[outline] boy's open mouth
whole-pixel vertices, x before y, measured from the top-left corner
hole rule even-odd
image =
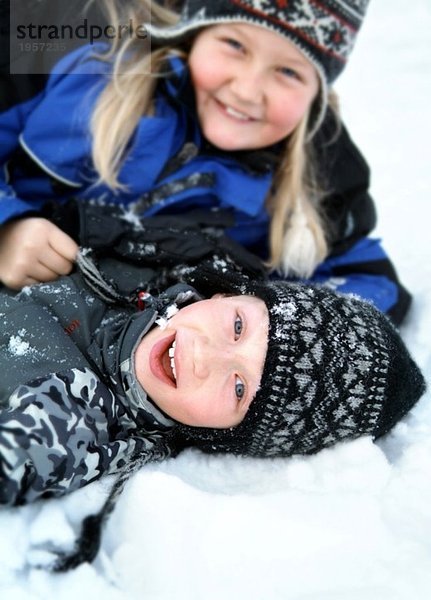
[[[150,368],[154,376],[173,387],[177,387],[176,380],[175,349],[176,346],[175,333],[174,333],[161,340],[155,344],[150,353]]]
[[[165,371],[169,378],[176,384],[176,375],[175,358],[175,354],[176,340],[174,340],[171,346],[168,348],[167,357],[165,352],[163,358],[163,363]]]

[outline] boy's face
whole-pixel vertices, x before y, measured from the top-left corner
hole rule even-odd
[[[140,341],[135,356],[135,367],[137,378],[153,402],[171,418],[187,425],[216,428],[228,428],[239,424],[243,419],[259,387],[267,350],[269,320],[267,308],[262,300],[251,296],[217,297],[197,302],[182,309],[170,319],[166,328],[154,328]]]
[[[214,145],[224,150],[234,150],[262,148],[280,141],[292,133],[307,112],[319,89],[319,78],[315,68],[294,45],[280,35],[262,27],[241,23],[216,25],[206,28],[195,38],[189,57],[189,65],[196,98],[198,118],[204,135]]]

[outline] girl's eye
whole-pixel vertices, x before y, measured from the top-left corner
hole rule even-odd
[[[244,396],[245,392],[245,386],[241,379],[237,376],[235,376],[235,394],[238,400],[242,400]]]
[[[236,339],[240,336],[243,330],[243,323],[242,318],[238,315],[235,320],[234,326],[235,336]]]
[[[292,69],[291,69],[287,67],[283,67],[279,69],[279,72],[287,78],[300,79],[298,73]]]
[[[234,49],[239,50],[241,50],[243,47],[241,43],[233,38],[224,38],[224,40],[223,41],[228,45]]]

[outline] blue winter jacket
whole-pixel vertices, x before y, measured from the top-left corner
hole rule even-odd
[[[127,190],[114,195],[107,186],[98,184],[91,158],[90,120],[95,103],[109,76],[109,65],[97,59],[94,46],[84,46],[65,57],[47,80],[45,87],[35,95],[0,114],[0,160],[3,167],[0,171],[0,224],[21,216],[40,213],[47,202],[64,202],[71,197],[123,204],[138,203],[143,215],[183,213],[196,208],[219,209],[233,212],[235,223],[226,233],[265,259],[267,253],[268,215],[264,204],[278,157],[276,147],[266,151],[226,153],[213,148],[203,139],[195,115],[187,68],[179,59],[171,59],[172,75],[163,80],[157,91],[154,116],[142,116],[130,145],[130,150],[118,176]],[[369,169],[344,128],[336,143],[328,144],[333,128],[328,120],[316,140],[316,152],[320,160],[324,181],[331,192],[324,204],[327,219],[331,222],[331,255],[317,269],[310,281],[326,284],[342,292],[356,294],[370,301],[398,322],[402,320],[410,302],[410,295],[400,284],[394,269],[378,240],[366,237],[375,225],[374,205],[368,193]]]

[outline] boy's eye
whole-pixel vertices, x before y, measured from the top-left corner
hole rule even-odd
[[[235,334],[235,338],[237,338],[241,335],[243,328],[243,323],[242,318],[238,315],[235,320],[234,327]]]
[[[245,391],[245,386],[241,379],[237,376],[235,376],[235,393],[238,400],[240,400],[244,397]]]

